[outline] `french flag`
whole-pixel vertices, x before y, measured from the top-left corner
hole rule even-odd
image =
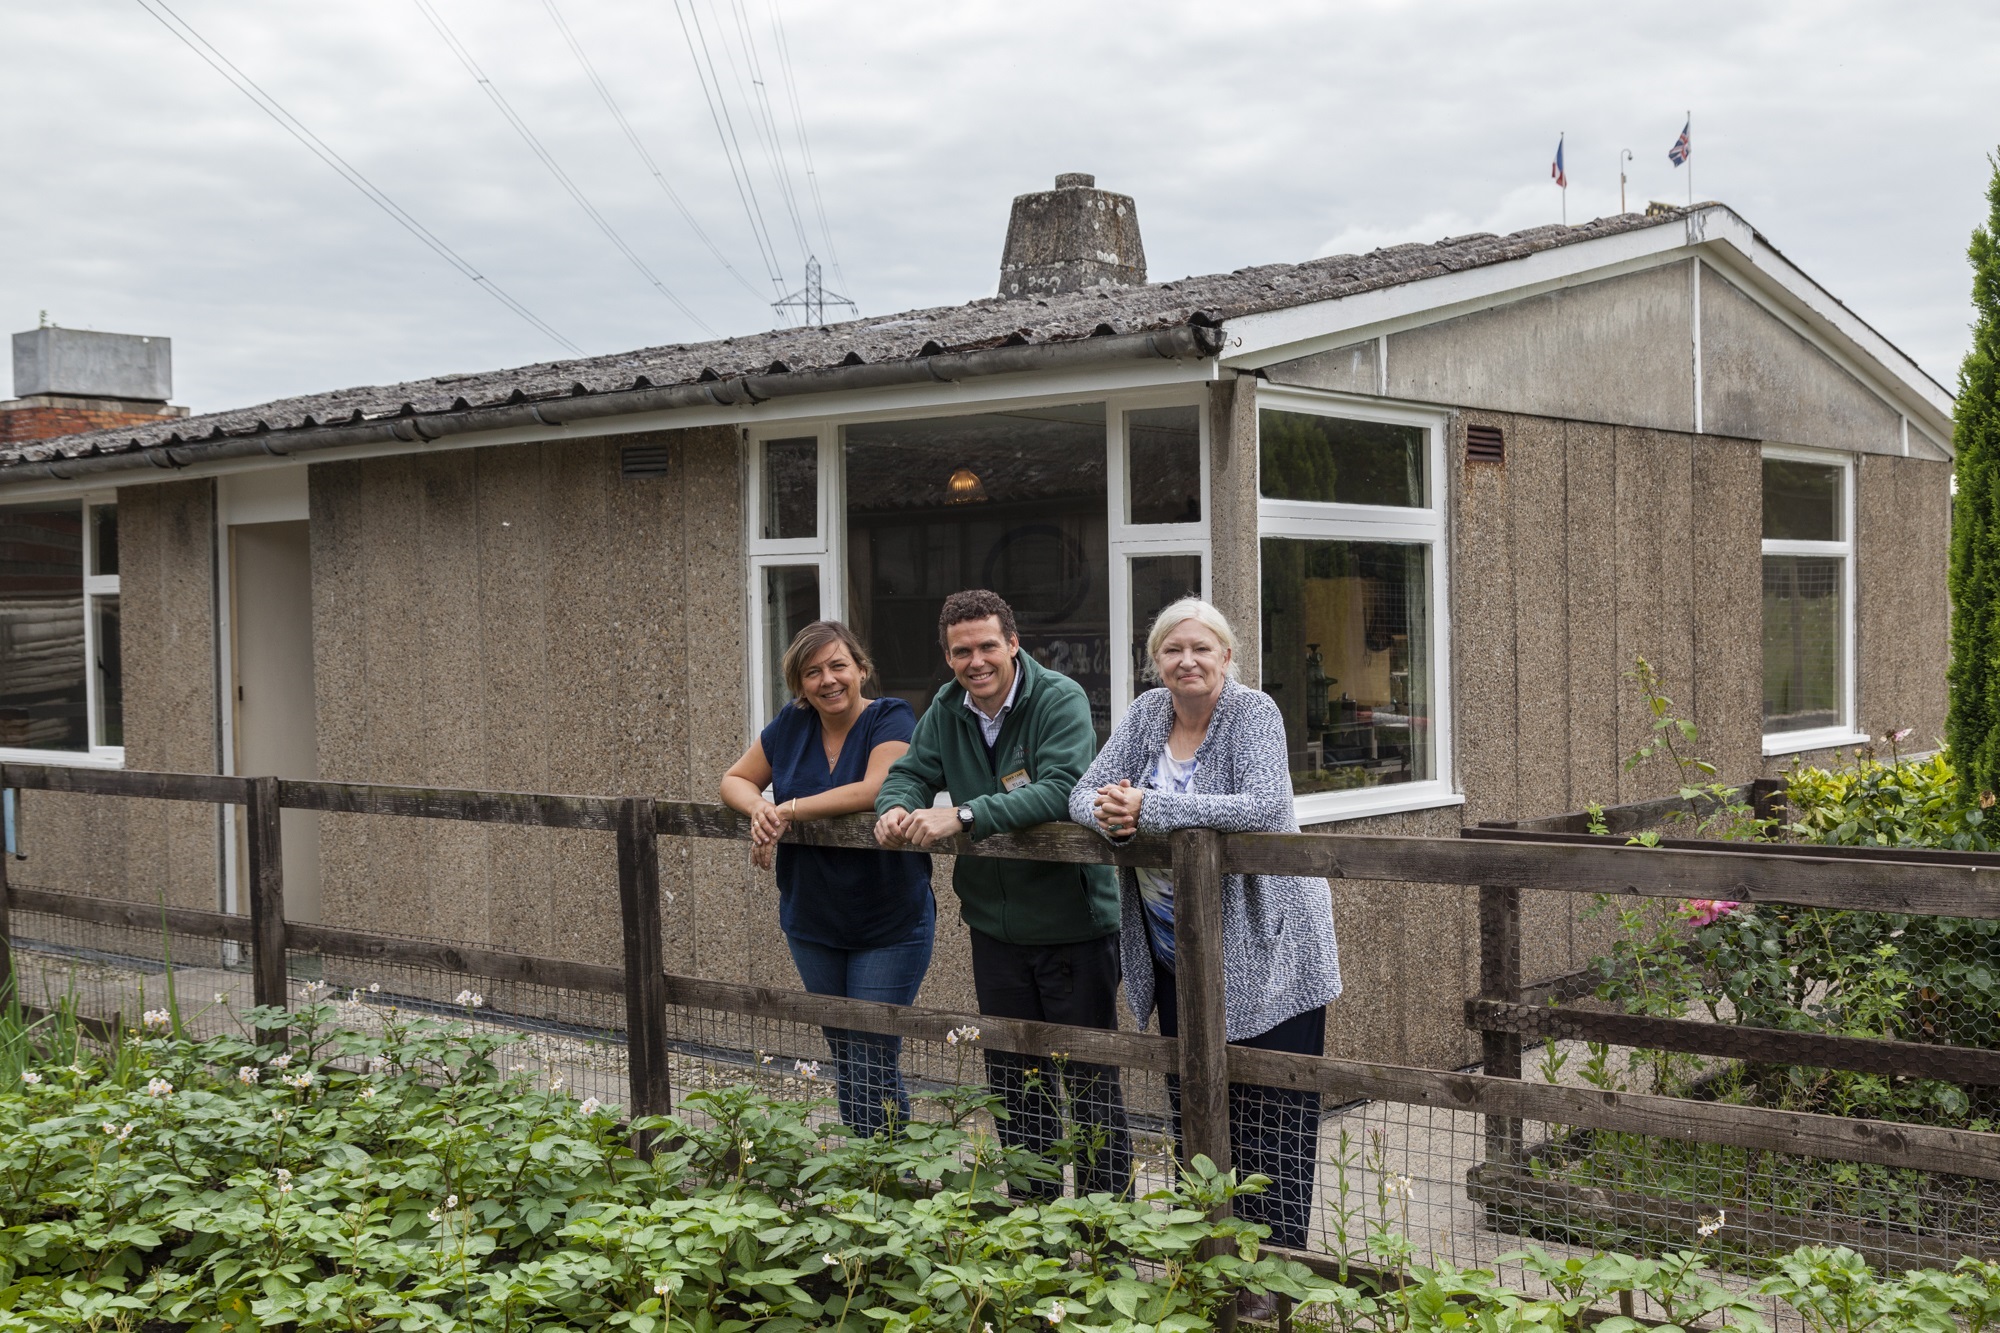
[[[1563,140],[1564,136],[1559,136],[1559,141],[1551,170],[1551,175],[1558,187],[1567,190],[1567,181],[1564,165]]]
[[[1671,162],[1676,167],[1683,165],[1691,158],[1691,116],[1668,154]]]

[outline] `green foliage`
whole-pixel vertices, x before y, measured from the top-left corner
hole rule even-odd
[[[1906,846],[1978,851],[1994,850],[1988,821],[1992,800],[1972,798],[1960,781],[1950,750],[1916,760],[1904,760],[1898,755],[1885,764],[1869,752],[1857,752],[1852,766],[1822,770],[1795,763],[1787,772],[1787,801],[1794,815],[1787,831],[1802,841],[1851,846]]]
[[[994,1102],[978,1089],[953,1089],[897,1135],[859,1141],[814,1121],[816,1103],[777,1100],[746,1087],[691,1093],[682,1116],[640,1121],[659,1149],[644,1161],[610,1111],[502,1068],[509,1037],[390,1013],[378,1036],[344,1025],[340,1005],[321,1003],[292,1014],[289,1048],[256,1042],[257,1026],[286,1023],[281,1011],[252,1010],[241,1034],[194,1042],[167,1016],[107,1053],[82,1044],[41,1048],[0,1092],[0,1331],[177,1327],[204,1333],[277,1326],[301,1330],[630,1330],[634,1333],[746,1333],[1108,1330],[1195,1333],[1242,1289],[1289,1295],[1311,1322],[1353,1333],[1446,1330],[1584,1330],[1604,1303],[1627,1293],[1652,1299],[1675,1328],[1764,1331],[1755,1302],[1705,1276],[1702,1248],[1662,1257],[1509,1255],[1549,1285],[1539,1297],[1504,1287],[1493,1270],[1416,1263],[1407,1231],[1410,1181],[1381,1171],[1365,1249],[1381,1275],[1333,1283],[1258,1253],[1259,1228],[1209,1219],[1242,1185],[1197,1157],[1175,1187],[1136,1201],[1100,1196],[1013,1208],[1002,1191],[1036,1160],[1001,1147],[986,1130]],[[1813,1319],[1881,1308],[1913,1321],[1883,1327],[1989,1329],[2000,1316],[2000,1266],[1976,1263],[1879,1282],[1845,1250],[1802,1250],[1784,1261],[1765,1288]],[[1615,1314],[1597,1328],[1634,1333],[1643,1325]]]
[[[664,1145],[649,1162],[635,1155],[610,1110],[501,1068],[508,1037],[389,1013],[378,1036],[342,1022],[342,1006],[322,1002],[292,1014],[289,1048],[256,1042],[256,1025],[287,1022],[279,1011],[252,1011],[242,1033],[194,1042],[165,1014],[110,1053],[43,1048],[0,1091],[0,1330],[138,1327],[146,1319],[209,1333],[238,1328],[466,1330],[605,1329],[715,1333],[822,1328],[904,1331],[1048,1328],[1194,1330],[1241,1289],[1280,1292],[1306,1304],[1334,1299],[1331,1287],[1298,1266],[1257,1255],[1257,1229],[1209,1215],[1243,1185],[1197,1158],[1174,1188],[1137,1201],[1098,1196],[1014,1209],[1002,1191],[1039,1165],[993,1140],[985,1094],[961,1089],[897,1136],[858,1141],[813,1122],[817,1103],[774,1100],[745,1088],[691,1093],[682,1116],[641,1122]]]
[[[1685,805],[1665,816],[1677,837],[1741,840],[1764,836],[1772,822],[1759,819],[1751,806],[1741,801],[1736,788],[1717,780],[1717,767],[1696,753],[1699,732],[1696,724],[1672,713],[1673,701],[1663,693],[1663,681],[1656,668],[1640,656],[1628,676],[1637,684],[1650,714],[1649,737],[1624,761],[1627,772],[1653,761],[1665,761],[1674,767],[1678,796]],[[1633,836],[1630,842],[1642,845],[1658,845],[1659,832],[1647,831]],[[1593,832],[1602,829],[1602,810],[1592,806]]]
[[[1988,224],[1973,231],[1968,254],[1973,271],[1972,303],[1975,310],[1971,347],[1960,367],[1954,429],[1956,487],[1949,576],[1952,607],[1947,740],[1964,767],[1967,786],[1977,793],[2000,791],[2000,162],[1995,162],[1988,193]]]
[[[1711,1021],[1791,1031],[1993,1048],[2000,1043],[2000,923],[1962,918],[1836,911],[1700,900],[1674,908],[1602,898],[1598,911],[1616,911],[1618,928],[1609,951],[1594,961],[1598,997],[1630,1013],[1676,1018],[1703,1011]],[[1789,824],[1757,819],[1723,787],[1701,782],[1711,770],[1693,755],[1696,731],[1674,718],[1643,660],[1634,673],[1656,721],[1653,735],[1632,761],[1667,760],[1678,766],[1687,807],[1678,820],[1709,836],[1771,837],[1842,845],[1990,849],[1992,796],[1975,799],[1961,785],[1948,752],[1908,761],[1895,749],[1907,732],[1888,735],[1886,762],[1871,749],[1855,752],[1853,765],[1829,770],[1795,765],[1788,775]],[[1990,1228],[1959,1184],[1867,1164],[1816,1164],[1774,1179],[1740,1150],[1606,1133],[1565,1134],[1540,1155],[1533,1169],[1577,1184],[1736,1202],[1757,1195],[1785,1210],[1869,1217],[1890,1226],[1950,1229],[1962,1213],[1967,1225]],[[1892,1077],[1794,1065],[1729,1065],[1717,1070],[1690,1055],[1634,1049],[1623,1072],[1641,1074],[1639,1090],[1851,1117],[1990,1129],[1999,1110],[1988,1091],[1919,1077]],[[1581,1072],[1588,1083],[1613,1092],[1628,1088],[1607,1047],[1593,1047]],[[1606,832],[1602,812],[1592,811],[1594,832]]]

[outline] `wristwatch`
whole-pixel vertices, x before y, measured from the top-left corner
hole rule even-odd
[[[975,818],[974,812],[970,806],[961,806],[956,809],[961,832],[970,834]]]

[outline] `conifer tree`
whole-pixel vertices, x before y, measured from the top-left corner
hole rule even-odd
[[[1968,254],[1973,269],[1974,341],[1960,368],[1955,412],[1956,493],[1951,544],[1950,590],[1953,607],[1947,736],[1964,788],[1970,793],[2000,792],[2000,159],[1988,159],[1994,170],[1988,193],[1990,213],[1986,226],[1974,230]]]

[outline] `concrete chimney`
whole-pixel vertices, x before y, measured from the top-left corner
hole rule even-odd
[[[187,415],[187,408],[171,405],[171,344],[169,339],[42,326],[12,336],[14,398],[0,403],[0,445]]]
[[[1014,199],[1003,255],[998,294],[1004,299],[1038,297],[1108,286],[1143,286],[1146,282],[1146,267],[1134,201],[1130,196],[1097,189],[1092,174],[1066,173],[1056,177],[1054,190],[1019,195]]]

